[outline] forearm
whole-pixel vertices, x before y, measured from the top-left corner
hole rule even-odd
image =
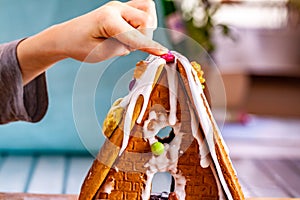
[[[18,45],[17,50],[17,55],[22,75],[23,85],[25,85],[39,75],[45,71],[52,65],[57,62],[66,58],[66,57],[59,46],[57,38],[59,37],[58,32],[58,26],[54,26],[38,34],[28,38],[24,40]]]

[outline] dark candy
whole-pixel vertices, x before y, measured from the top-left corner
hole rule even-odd
[[[131,82],[129,84],[129,90],[131,91],[133,88],[136,82],[136,79],[135,79],[131,80]]]

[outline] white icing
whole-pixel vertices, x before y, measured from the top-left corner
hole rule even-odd
[[[115,165],[114,169],[115,167],[116,172],[119,172],[118,166],[117,168]]]
[[[148,139],[150,145],[151,145],[157,141],[157,139],[155,137],[160,130],[169,125],[167,120],[167,116],[163,114],[158,114],[154,111],[150,111],[149,116],[149,118],[144,122],[143,133],[144,134],[144,138]],[[150,125],[151,122],[151,130],[147,129]],[[160,116],[157,116],[158,115]]]
[[[115,181],[116,180],[112,179],[106,183],[101,191],[101,192],[105,193],[110,194],[114,188],[115,182]]]
[[[202,168],[206,168],[210,165],[211,161],[209,158],[209,150],[205,141],[201,136],[199,132],[199,124],[196,120],[194,113],[190,105],[189,106],[191,118],[191,126],[193,137],[197,140],[199,148],[200,160],[200,165]],[[214,138],[210,138],[208,139],[212,139]]]
[[[125,107],[128,106],[126,111],[123,130],[124,134],[121,148],[119,154],[120,156],[126,148],[127,147],[131,129],[133,112],[137,101],[140,95],[142,95],[144,100],[142,109],[136,123],[140,123],[143,117],[147,107],[152,89],[153,86],[156,73],[160,65],[163,65],[167,63],[164,59],[152,56],[149,57],[154,61],[150,62],[146,70],[143,74],[141,78],[137,80],[134,86],[128,95],[124,98],[120,104],[123,108],[127,108]],[[155,57],[153,58],[150,57]]]
[[[184,200],[186,195],[185,190],[186,180],[184,176],[180,173],[176,174],[173,175],[173,176],[175,180],[175,189],[174,191],[180,200]]]
[[[204,94],[202,86],[198,78],[197,77],[197,73],[187,59],[187,58],[178,53],[174,51],[171,52],[179,59],[183,66],[188,77],[189,86],[191,87],[191,90],[194,103],[197,108],[197,110],[201,124],[205,134],[207,133],[213,136],[212,132],[213,132],[212,128],[216,129],[220,138],[223,142],[224,147],[226,152],[229,153],[229,150],[225,143],[223,138],[212,114],[207,100]],[[200,101],[201,97],[204,101]],[[191,73],[188,72],[193,72]]]
[[[134,95],[131,99],[131,101],[127,108],[127,110],[125,114],[125,117],[123,131],[123,138],[121,150],[120,149],[119,155],[121,155],[126,148],[127,147],[130,134],[132,121],[132,118],[135,106],[139,96],[138,95]]]
[[[144,123],[143,130],[144,138],[148,140],[150,145],[157,141],[155,137],[161,129],[167,126],[171,126],[174,131],[175,137],[170,144],[164,144],[165,150],[163,154],[159,156],[152,156],[150,160],[144,166],[148,168],[146,172],[147,178],[145,189],[142,194],[142,199],[150,199],[151,184],[153,177],[157,172],[169,172],[175,179],[175,192],[181,200],[186,198],[185,189],[186,179],[180,173],[177,168],[178,156],[184,152],[180,148],[184,133],[180,132],[180,128],[181,124],[177,120],[176,116],[177,112],[178,78],[176,68],[176,63],[171,64],[167,64],[164,59],[152,55],[147,58],[148,65],[146,70],[140,79],[137,80],[131,92],[121,101],[120,106],[126,109],[123,131],[124,135],[120,153],[120,156],[126,148],[128,144],[129,137],[133,122],[132,121],[133,113],[139,96],[143,96],[143,105],[136,122],[141,123],[147,108],[155,79],[156,74],[160,66],[164,65],[167,73],[169,92],[170,111],[158,112],[155,110],[150,111],[148,119]],[[222,186],[228,198],[232,200],[232,197],[222,172],[216,155],[214,143],[214,130],[218,133],[222,141],[223,139],[211,112],[203,91],[202,86],[195,71],[189,61],[183,56],[176,52],[172,52],[175,56],[182,64],[187,76],[187,80],[192,94],[192,99],[196,109],[195,113],[189,104],[191,119],[191,124],[192,134],[199,144],[200,164],[203,168],[207,167],[212,164],[213,172],[216,178],[220,197],[224,197]],[[199,132],[199,125],[195,115],[196,114],[204,133],[205,138],[202,138]],[[214,163],[214,165],[210,161],[209,152]]]
[[[175,125],[177,120],[176,116],[177,110],[177,97],[178,83],[178,79],[176,67],[176,63],[171,63],[173,64],[170,64],[166,67],[168,83],[170,107],[169,120],[169,124],[171,125]]]
[[[214,130],[218,132],[221,138],[221,135],[216,123],[211,112],[204,94],[200,81],[196,77],[195,79],[196,73],[188,60],[183,56],[176,52],[172,52],[181,62],[185,70],[192,95],[193,101],[197,111],[199,120],[204,132],[212,158],[215,164],[219,179],[227,196],[229,200],[233,199],[230,191],[224,177],[216,155],[213,139],[214,134]],[[201,99],[203,100],[198,100]]]
[[[223,191],[222,185],[218,177],[218,175],[215,168],[213,163],[211,163],[211,169],[215,178],[217,184],[219,197],[219,200],[227,200],[227,199]]]
[[[210,136],[208,135],[213,135],[213,131],[210,122],[209,118],[207,116],[207,112],[205,107],[201,100],[199,102],[199,97],[203,92],[202,86],[198,79],[199,78],[195,78],[195,71],[188,60],[184,57],[179,54],[174,52],[174,53],[178,58],[182,64],[185,70],[189,84],[192,95],[193,101],[196,107],[196,109],[199,115],[199,120],[200,122],[206,137]],[[215,143],[208,143],[209,147],[213,146],[214,144]],[[208,140],[208,142],[211,142],[211,140]],[[215,148],[210,149],[211,150]]]
[[[142,198],[143,200],[147,200],[150,199],[151,191],[151,186],[153,185],[151,185],[153,178],[155,174],[155,173],[152,172],[148,170],[146,172],[147,180],[145,186],[145,188],[142,193]]]
[[[154,176],[157,172],[168,172],[174,177],[175,181],[175,190],[174,190],[180,199],[185,199],[185,185],[186,181],[184,177],[178,172],[177,165],[178,160],[180,152],[180,148],[182,140],[184,133],[179,132],[181,124],[178,123],[172,126],[175,136],[172,141],[168,144],[164,144],[165,150],[162,155],[156,156],[153,155],[149,161],[145,165],[146,168],[148,168],[146,172],[147,177],[146,186],[142,194],[142,199],[148,200],[150,197],[151,186],[152,180]],[[144,131],[144,135],[148,138],[149,142],[153,139],[158,132],[160,130],[164,127],[170,125],[167,119],[166,115],[159,114],[155,111],[151,111],[149,115],[149,119],[145,121],[143,129]],[[149,123],[152,123],[151,128],[148,128]]]

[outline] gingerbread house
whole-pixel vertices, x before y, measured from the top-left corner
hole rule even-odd
[[[151,55],[144,61],[138,62],[134,74],[134,79],[129,86],[131,90],[127,96],[116,101],[110,110],[103,124],[103,132],[107,138],[88,173],[81,189],[79,199],[86,200],[90,199],[131,200],[149,200],[151,195],[152,179],[157,172],[167,172],[172,175],[173,181],[170,198],[183,200],[212,199],[245,199],[238,181],[236,173],[229,158],[229,154],[213,116],[204,93],[203,74],[199,64],[191,63],[183,56],[177,52],[173,52],[164,58]],[[166,127],[170,127],[170,134],[163,138],[159,137],[158,132]]]

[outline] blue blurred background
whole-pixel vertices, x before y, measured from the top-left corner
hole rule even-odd
[[[82,143],[76,129],[73,118],[72,107],[72,95],[75,78],[81,63],[70,59],[58,63],[47,72],[49,99],[49,106],[47,114],[41,122],[34,124],[22,122],[13,123],[6,125],[0,126],[0,151],[18,153],[47,152],[56,153],[63,152],[86,153],[86,148]],[[54,24],[62,22],[83,14],[96,8],[109,1],[95,1],[69,0],[65,1],[59,0],[28,0],[24,1],[14,0],[0,0],[0,43],[6,42],[30,36]],[[106,71],[104,76],[109,78],[102,80],[97,90],[95,98],[97,115],[100,125],[111,104],[112,83],[118,81],[122,74],[134,67],[136,62],[145,57],[146,55],[140,52],[136,52],[125,58],[120,59],[114,62],[113,66]],[[99,141],[92,141],[88,149],[97,152],[104,139],[99,131]],[[85,132],[95,132],[88,124]],[[161,5],[157,5],[159,10]],[[127,89],[125,85],[125,94]]]

